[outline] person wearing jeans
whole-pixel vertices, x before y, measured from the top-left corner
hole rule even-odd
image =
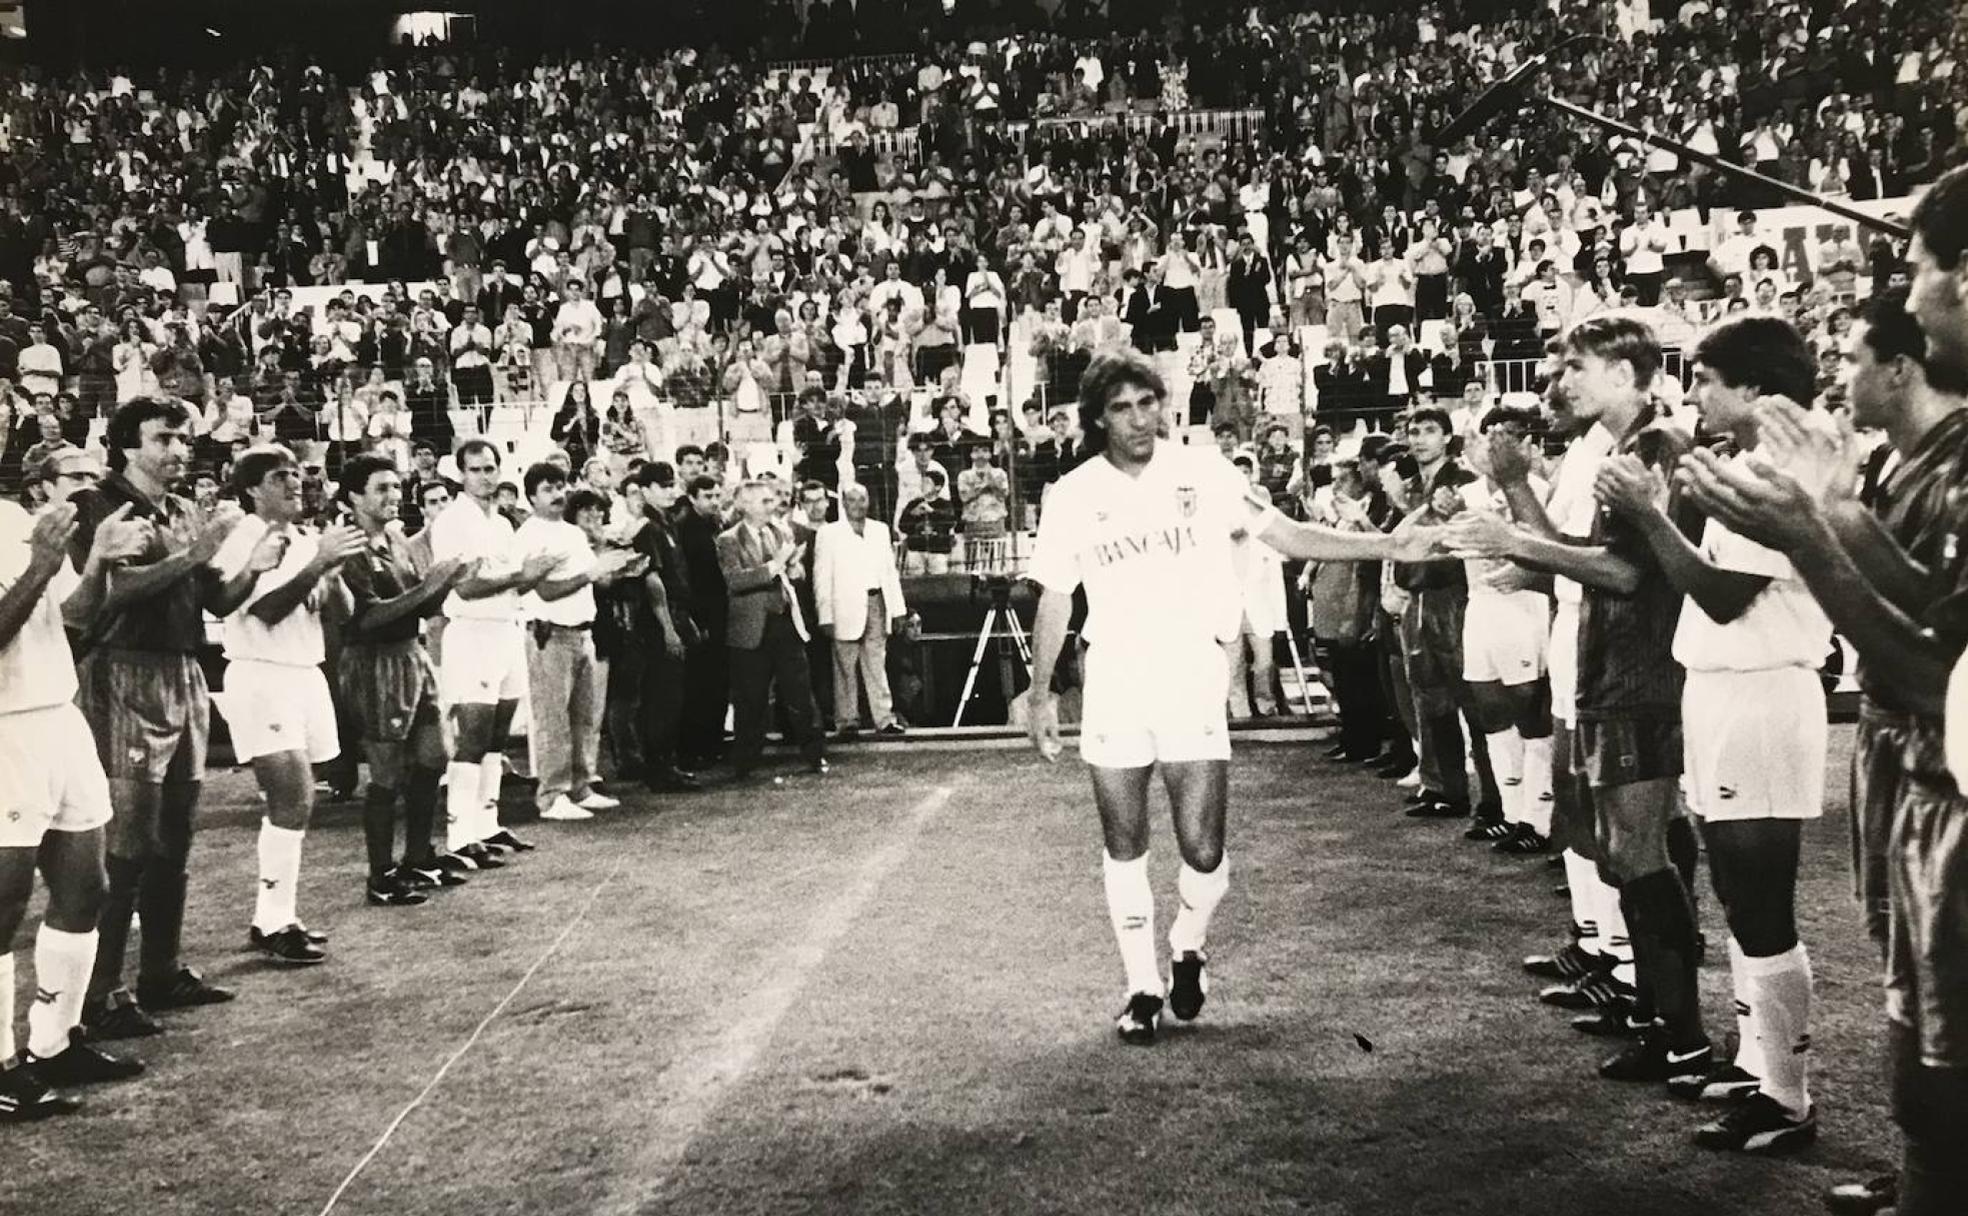
[[[562,519],[570,500],[563,474],[557,465],[542,463],[528,468],[523,485],[533,513],[516,534],[519,548],[528,554],[549,554],[556,560],[547,577],[520,599],[520,612],[526,628],[525,646],[531,712],[529,735],[537,784],[536,803],[544,820],[575,821],[592,818],[593,811],[613,809],[619,802],[598,792],[589,759],[596,753],[590,743],[599,729],[601,704],[593,632],[595,613],[594,583],[609,581],[628,570],[637,556],[617,549],[597,556],[581,527]],[[598,509],[592,500],[573,505],[589,511]],[[599,500],[591,491],[580,491],[580,499]]]

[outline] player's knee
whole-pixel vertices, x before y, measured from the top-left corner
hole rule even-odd
[[[401,745],[377,744],[366,749],[371,785],[391,789],[402,789],[404,774],[403,751]]]
[[[1746,955],[1755,958],[1767,958],[1786,953],[1799,943],[1792,903],[1788,898],[1774,898],[1767,892],[1747,892],[1738,889],[1723,905],[1731,933]]]
[[[1180,840],[1179,847],[1185,864],[1191,869],[1204,874],[1214,873],[1223,863],[1224,851],[1221,842]]]
[[[103,864],[97,862],[64,872],[59,880],[50,884],[45,920],[51,927],[64,932],[85,933],[95,929],[100,919],[106,895],[107,879]]]

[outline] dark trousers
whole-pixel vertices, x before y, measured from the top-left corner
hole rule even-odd
[[[491,405],[495,399],[490,365],[454,368],[452,377],[460,405]]]
[[[803,757],[811,761],[825,755],[818,711],[814,702],[805,646],[787,613],[768,613],[759,645],[751,649],[729,649],[731,699],[734,717],[733,769],[741,776],[755,767],[763,750],[768,716],[768,693],[776,689],[792,739],[799,744]]]
[[[1372,320],[1381,342],[1385,345],[1390,327],[1397,324],[1409,329],[1412,335],[1414,325],[1415,309],[1407,305],[1383,305],[1373,308]]]
[[[721,758],[725,751],[724,725],[729,699],[730,653],[721,635],[714,635],[689,651],[685,660],[683,717],[679,735],[680,753],[692,765],[705,766]]]
[[[809,682],[822,723],[832,720],[834,705],[833,642],[816,632],[805,645],[810,678]]]
[[[646,761],[639,728],[643,696],[642,670],[648,658],[643,652],[649,645],[649,639],[635,638],[631,648],[635,653],[621,653],[610,656],[607,661],[607,682],[601,734],[604,762],[597,770],[612,778],[636,779],[644,774]]]
[[[635,733],[640,743],[646,773],[652,776],[660,775],[676,768],[688,687],[688,656],[672,656],[657,639],[651,639],[640,658],[636,682],[639,692]]]
[[[1412,691],[1407,682],[1406,661],[1401,640],[1399,620],[1383,610],[1377,610],[1375,652],[1379,660],[1378,673],[1383,701],[1388,708],[1387,732],[1396,752],[1412,759],[1416,756],[1414,738],[1417,727]]]
[[[1350,756],[1363,758],[1377,755],[1389,737],[1388,722],[1390,715],[1382,688],[1382,655],[1375,641],[1329,642],[1322,646],[1322,665],[1330,680],[1340,719],[1339,740]]]
[[[1269,307],[1253,307],[1246,305],[1237,309],[1241,324],[1243,346],[1247,357],[1253,353],[1256,329],[1269,323]]]
[[[1418,592],[1411,601],[1403,629],[1408,660],[1408,677],[1414,698],[1417,742],[1424,787],[1455,804],[1469,806],[1471,797],[1465,761],[1473,761],[1479,782],[1475,795],[1477,807],[1488,815],[1501,805],[1482,730],[1473,719],[1473,699],[1462,677],[1462,628],[1467,599],[1466,591],[1460,588]],[[1470,724],[1466,749],[1463,722]]]

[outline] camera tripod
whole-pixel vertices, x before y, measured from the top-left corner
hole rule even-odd
[[[987,652],[995,643],[1000,681],[1008,711],[1015,694],[1013,657],[1023,665],[1029,684],[1032,674],[1032,653],[1029,639],[1010,604],[1010,579],[1005,576],[992,576],[982,580],[988,584],[991,600],[985,614],[959,699],[952,726],[960,726]]]

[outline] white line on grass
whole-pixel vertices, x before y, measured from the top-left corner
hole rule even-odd
[[[541,968],[557,954],[561,947],[583,922],[600,894],[615,878],[634,851],[625,849],[619,852],[615,863],[595,886],[556,938],[522,975],[507,994],[492,1008],[441,1066],[417,1095],[392,1119],[376,1142],[354,1165],[326,1202],[319,1216],[328,1216],[359,1175],[380,1153],[407,1118],[424,1103],[451,1070],[479,1040],[487,1028],[512,1002]]]
[[[800,938],[777,952],[763,968],[770,979],[742,1002],[745,1013],[702,1050],[693,1052],[664,1078],[669,1095],[662,1108],[662,1119],[607,1202],[593,1209],[598,1213],[637,1213],[648,1189],[663,1186],[720,1104],[726,1091],[748,1072],[806,984],[882,884],[908,853],[925,824],[948,800],[953,790],[940,786],[910,809],[880,849],[869,856],[849,884],[815,915]],[[623,1186],[635,1187],[640,1194],[623,1195]]]

